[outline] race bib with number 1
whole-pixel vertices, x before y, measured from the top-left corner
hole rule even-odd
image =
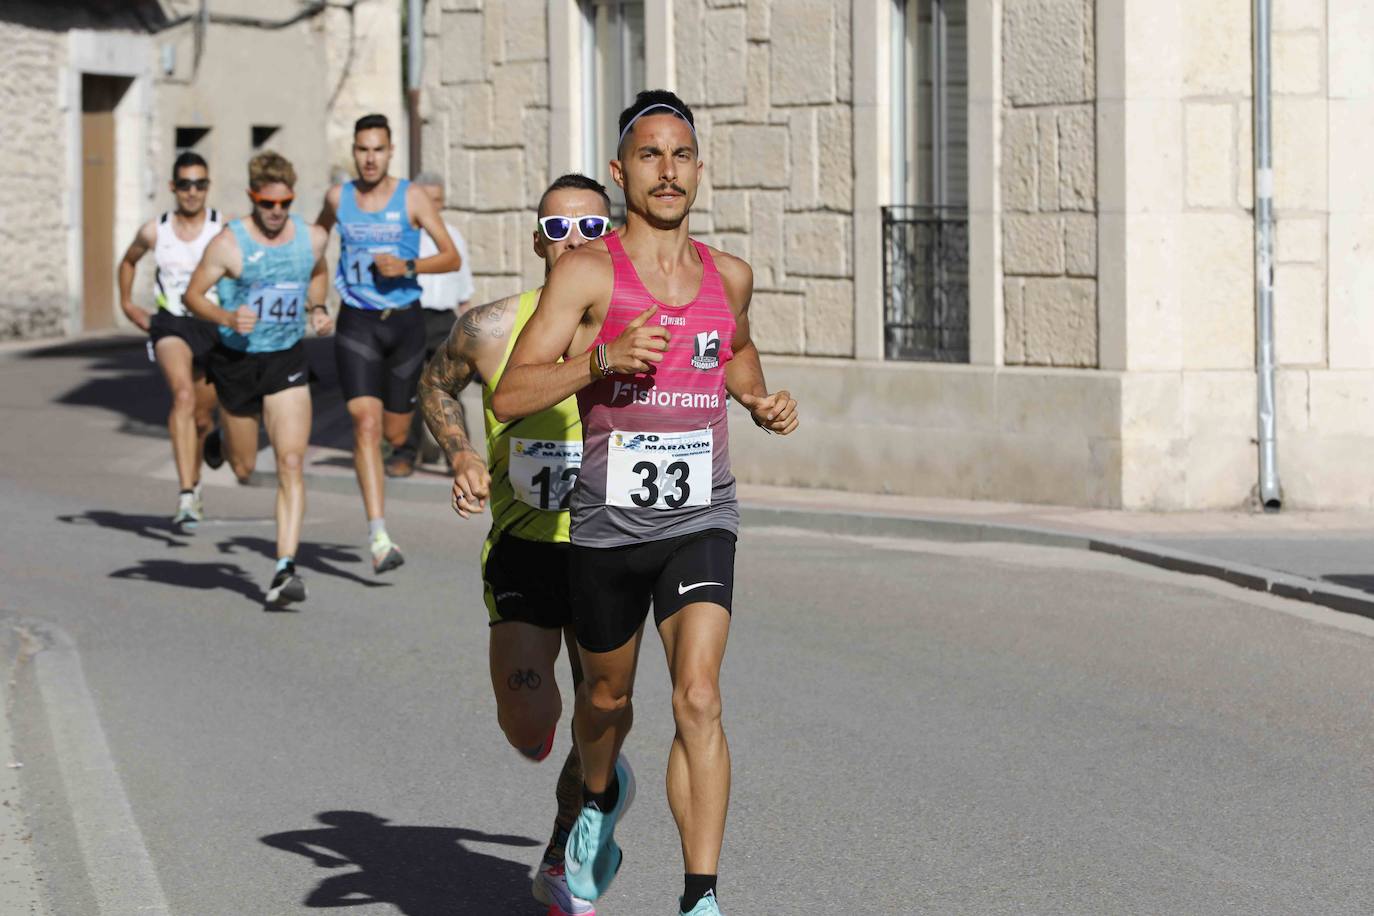
[[[639,432],[611,431],[608,444],[606,504],[617,507],[668,510],[691,506],[707,506],[711,504],[713,438],[711,429],[689,432]]]
[[[538,509],[548,511],[567,511],[572,490],[580,471],[583,444],[580,440],[570,441],[510,438],[509,477],[515,495],[518,500]]]
[[[375,272],[375,256],[381,254],[397,256],[399,249],[394,246],[375,246],[371,248],[350,247],[349,257],[344,267],[345,278],[352,286],[376,286],[378,280],[386,280]]]

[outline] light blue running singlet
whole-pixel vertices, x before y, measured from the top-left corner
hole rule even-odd
[[[419,299],[421,290],[418,279],[405,277],[385,278],[373,271],[374,254],[386,253],[403,260],[416,259],[419,253],[420,231],[412,225],[407,211],[406,196],[410,181],[400,179],[394,193],[382,210],[371,213],[360,209],[357,203],[355,182],[342,184],[337,217],[341,241],[340,255],[334,281],[344,305],[369,310],[383,310],[406,306]]]
[[[253,353],[277,352],[291,348],[303,338],[308,310],[308,287],[314,260],[309,229],[301,217],[293,215],[291,220],[295,233],[291,241],[279,246],[268,246],[255,241],[247,230],[247,218],[232,221],[229,226],[239,244],[242,255],[242,270],[239,278],[223,277],[217,285],[219,300],[223,308],[233,311],[245,304],[258,310],[258,319],[252,331],[246,336],[224,326],[218,327],[222,343],[231,349]]]

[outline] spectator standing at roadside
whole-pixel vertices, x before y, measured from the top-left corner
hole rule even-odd
[[[440,274],[423,274],[418,277],[421,287],[421,303],[426,335],[426,362],[444,344],[458,316],[469,307],[475,291],[466,242],[457,228],[445,219],[445,225],[462,259],[462,267],[457,271]],[[423,460],[427,446],[432,447],[437,461],[438,447],[428,442],[421,413],[417,410],[409,435],[404,445],[393,450],[385,465],[387,476],[406,477],[413,473],[417,461]],[[433,202],[441,214],[445,203],[444,178],[432,172],[423,172],[412,180]],[[437,247],[428,233],[421,230],[420,258],[437,253]]]

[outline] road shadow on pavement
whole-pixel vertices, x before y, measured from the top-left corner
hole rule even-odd
[[[166,438],[170,393],[156,364],[149,361],[145,339],[141,337],[121,337],[99,341],[49,347],[25,354],[24,359],[65,359],[82,361],[74,367],[74,376],[82,381],[56,399],[59,404],[100,408],[120,414],[124,418],[119,430],[124,434],[155,438]],[[337,414],[342,409],[332,338],[306,338],[305,347],[312,380],[311,391],[316,422],[312,426],[311,445],[352,449],[351,425],[346,423],[320,423],[321,416]],[[266,445],[266,434],[261,432],[259,447]]]
[[[169,517],[129,514],[111,510],[88,510],[82,513],[56,516],[58,520],[67,524],[90,525],[133,533],[139,537],[155,541],[168,547],[187,547],[188,543],[178,529],[173,526]]]
[[[527,837],[491,834],[460,828],[391,825],[388,820],[364,811],[324,811],[315,816],[326,827],[283,832],[259,838],[263,844],[308,858],[319,868],[352,868],[324,879],[303,901],[307,908],[332,908],[388,902],[407,916],[490,916],[494,914],[541,913],[545,910],[530,897],[531,870],[524,864],[468,849],[464,843],[481,843],[520,847],[538,847],[539,841]]]
[[[362,562],[356,551],[346,545],[336,544],[324,544],[302,541],[298,547],[295,562],[298,569],[336,577],[371,588],[390,588],[392,583],[364,577],[333,564],[341,563],[356,564]],[[275,541],[253,536],[237,536],[218,543],[217,548],[220,553],[227,555],[242,553],[256,554],[273,561],[277,558]]]
[[[1374,593],[1374,574],[1367,573],[1365,574],[1329,574],[1321,577],[1324,581],[1370,593]]]
[[[154,582],[167,585],[206,591],[222,589],[240,594],[260,604],[266,599],[263,590],[249,578],[248,573],[236,565],[227,563],[193,563],[176,560],[143,559],[136,565],[111,572],[109,577],[113,579]]]

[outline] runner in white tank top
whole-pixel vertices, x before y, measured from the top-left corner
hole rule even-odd
[[[747,321],[753,281],[748,263],[689,238],[688,216],[704,171],[690,110],[673,92],[644,92],[621,114],[618,159],[611,163],[612,176],[626,193],[626,227],[563,256],[547,281],[539,307],[522,332],[492,399],[493,413],[504,423],[576,394],[584,428],[583,464],[571,501],[570,590],[585,682],[577,697],[574,727],[584,767],[584,806],[565,846],[565,875],[571,892],[592,901],[607,890],[622,860],[613,830],[634,796],[634,777],[619,752],[633,719],[631,697],[649,604],[669,662],[676,732],[668,759],[668,800],[679,829],[685,874],[678,910],[685,916],[720,916],[715,887],[729,795],[730,761],[721,722],[719,676],[731,618],[736,508],[728,455],[727,394],[748,409],[756,425],[783,436],[797,427],[796,403],[785,390],[769,394]]]
[[[189,316],[181,300],[187,284],[206,247],[223,227],[218,211],[207,209],[208,169],[202,156],[186,151],[175,160],[171,187],[177,207],[142,225],[119,265],[118,277],[121,307],[130,321],[149,334],[148,356],[160,366],[173,397],[167,423],[181,491],[172,523],[184,531],[193,531],[204,515],[199,485],[202,454],[206,453],[213,466],[218,466],[218,449],[204,447],[211,431],[216,400],[214,390],[205,378],[205,359],[218,342],[218,331],[208,322]],[[154,311],[134,304],[132,290],[137,264],[150,249],[155,253]]]

